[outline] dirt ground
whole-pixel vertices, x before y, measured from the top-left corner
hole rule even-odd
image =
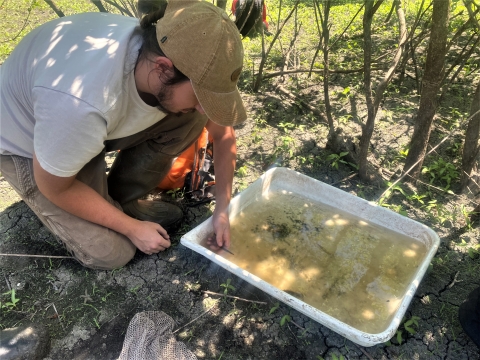
[[[173,237],[173,246],[165,252],[150,256],[139,253],[126,267],[113,271],[97,271],[84,268],[74,260],[25,257],[0,256],[0,293],[3,301],[7,301],[9,288],[14,288],[19,301],[15,308],[3,308],[0,315],[1,329],[32,323],[42,324],[48,328],[51,336],[51,348],[48,359],[116,359],[120,352],[129,322],[137,312],[159,310],[171,316],[179,330],[175,339],[183,342],[200,359],[273,359],[346,359],[480,359],[479,350],[463,332],[457,318],[458,308],[469,292],[480,285],[480,266],[478,254],[468,250],[478,244],[478,227],[467,224],[459,209],[473,207],[471,196],[463,195],[447,195],[433,191],[433,195],[443,207],[429,208],[410,202],[398,191],[389,200],[392,208],[401,206],[408,216],[433,228],[441,238],[441,245],[406,314],[406,318],[419,317],[418,324],[412,333],[402,330],[401,345],[395,336],[390,343],[366,348],[359,346],[283,304],[271,314],[276,300],[179,243],[182,234],[198,225],[211,214],[213,203],[188,208],[181,199],[175,199],[185,210],[185,222]],[[250,113],[249,121],[237,128],[238,154],[235,192],[241,191],[271,166],[278,165],[288,167],[370,201],[376,201],[386,188],[382,183],[368,184],[360,182],[348,164],[340,163],[337,170],[327,158],[331,153],[326,147],[327,126],[300,103],[273,87],[259,95],[244,93]],[[4,179],[0,177],[0,254],[34,254],[56,256],[69,256],[66,251],[19,198]],[[378,116],[377,131],[372,141],[370,161],[386,180],[394,180],[402,164],[400,153],[412,132],[414,111],[419,99],[414,96],[400,104],[396,99],[386,99]],[[335,111],[337,122],[351,139],[357,139],[360,133],[359,120],[365,118],[365,109],[358,107],[354,96],[336,98]],[[228,278],[234,287],[228,294],[249,300],[266,302],[261,304],[207,294],[203,291],[221,292]],[[320,90],[304,87],[299,97],[308,103],[315,104]],[[432,144],[446,131],[440,124],[449,121],[447,116],[439,115],[439,125],[432,135]],[[289,315],[292,321],[281,325],[283,315]],[[448,142],[442,151],[450,151],[454,145]],[[421,191],[406,186],[404,191]]]

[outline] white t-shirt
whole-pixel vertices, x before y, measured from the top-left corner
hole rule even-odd
[[[38,27],[24,38],[1,67],[0,142],[0,153],[17,155],[32,158],[34,151],[41,166],[51,174],[64,177],[75,175],[85,164],[102,151],[105,140],[121,138],[140,132],[166,116],[156,108],[148,105],[142,101],[136,89],[134,74],[134,68],[142,41],[137,31],[138,19],[118,15],[102,13],[85,13],[55,20]]]

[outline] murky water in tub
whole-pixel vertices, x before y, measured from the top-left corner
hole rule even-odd
[[[370,224],[338,210],[299,196],[279,192],[273,194],[267,199],[248,205],[231,224],[232,242],[230,249],[235,255],[220,250],[218,254],[276,287],[285,291],[320,310],[362,331],[369,333],[379,333],[387,328],[407,289],[426,253],[426,248],[423,243],[384,228]]]

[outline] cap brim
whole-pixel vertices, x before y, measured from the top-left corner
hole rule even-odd
[[[227,93],[218,93],[206,90],[198,86],[192,82],[193,88],[199,102],[208,118],[219,125],[226,126],[231,126],[239,124],[245,121],[247,117],[246,110],[238,90]]]

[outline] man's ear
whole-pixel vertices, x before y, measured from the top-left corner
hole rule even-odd
[[[155,71],[160,74],[167,75],[168,77],[172,76],[173,72],[173,64],[171,60],[166,57],[162,56],[159,56],[155,58],[154,65]]]

